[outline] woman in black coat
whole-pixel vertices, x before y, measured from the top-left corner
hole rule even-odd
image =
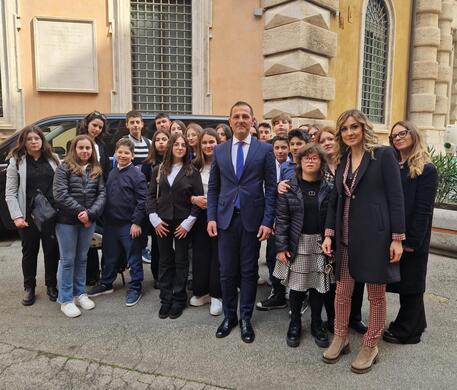
[[[400,263],[401,282],[387,285],[387,291],[400,294],[400,309],[396,318],[382,336],[384,340],[391,343],[414,344],[420,342],[421,336],[427,325],[423,297],[425,290],[428,257],[431,233],[434,202],[437,190],[438,180],[437,170],[431,162],[424,142],[414,123],[404,121],[399,121],[393,127],[389,138],[391,144],[398,152],[405,205],[406,239],[403,243],[403,253]]]
[[[334,363],[339,359],[341,354],[349,352],[348,325],[352,293],[355,281],[366,283],[370,305],[368,332],[364,335],[362,348],[352,364],[352,371],[359,373],[367,372],[376,361],[378,353],[377,343],[384,327],[386,312],[385,284],[400,280],[399,262],[402,252],[401,241],[405,239],[404,208],[399,166],[392,148],[379,146],[372,127],[365,115],[357,110],[349,110],[339,116],[337,126],[335,156],[338,166],[335,176],[335,185],[329,203],[323,247],[324,253],[331,256],[333,239],[336,249],[336,271],[337,285],[335,303],[335,331],[331,346],[323,355],[323,360],[327,363]]]
[[[189,262],[188,254],[189,244],[189,233],[197,219],[201,208],[191,203],[192,196],[199,196],[203,194],[203,187],[200,175],[196,168],[191,165],[189,157],[187,140],[180,134],[175,134],[170,137],[167,150],[162,164],[154,168],[151,179],[151,183],[146,201],[146,208],[151,223],[155,229],[157,237],[159,250],[159,282],[161,305],[158,316],[162,319],[169,317],[174,320],[181,315],[187,304],[187,295],[186,290]]]

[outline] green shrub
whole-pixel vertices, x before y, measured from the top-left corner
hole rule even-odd
[[[430,149],[433,164],[435,165],[438,173],[438,186],[436,200],[436,205],[446,208],[446,206],[457,206],[457,157],[440,153],[438,154],[434,149]]]

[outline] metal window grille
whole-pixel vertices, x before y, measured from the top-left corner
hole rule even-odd
[[[134,0],[130,1],[131,9],[131,41],[132,63],[132,99],[134,108],[145,113],[167,112],[184,114],[192,112],[192,11],[191,0]]]
[[[389,28],[389,20],[387,10],[383,0],[369,0],[366,13],[364,44],[363,67],[362,92],[361,107],[362,111],[367,114],[372,121],[378,123],[384,123],[385,119],[385,97],[387,73],[388,53],[389,38],[388,34]]]

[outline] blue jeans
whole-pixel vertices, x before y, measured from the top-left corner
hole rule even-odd
[[[61,304],[72,302],[73,298],[86,292],[85,285],[86,279],[87,254],[95,227],[93,222],[88,229],[81,225],[57,224],[56,226],[56,233],[59,246],[60,258],[58,272],[59,291],[57,302]]]
[[[107,225],[104,227],[102,247],[104,258],[104,263],[100,282],[110,288],[117,276],[118,270],[118,262],[119,256],[123,251],[130,269],[130,281],[127,288],[135,290],[141,291],[142,287],[142,283],[144,276],[142,262],[142,255],[143,241],[141,236],[134,239],[130,236],[130,232],[131,224],[119,225]]]

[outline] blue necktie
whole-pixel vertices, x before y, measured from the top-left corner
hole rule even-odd
[[[238,179],[238,181],[241,177],[243,172],[244,166],[244,156],[243,149],[244,141],[239,141],[238,144],[237,154],[236,165],[236,175]],[[239,209],[240,209],[240,200],[239,193],[238,191],[235,201],[235,207]]]

